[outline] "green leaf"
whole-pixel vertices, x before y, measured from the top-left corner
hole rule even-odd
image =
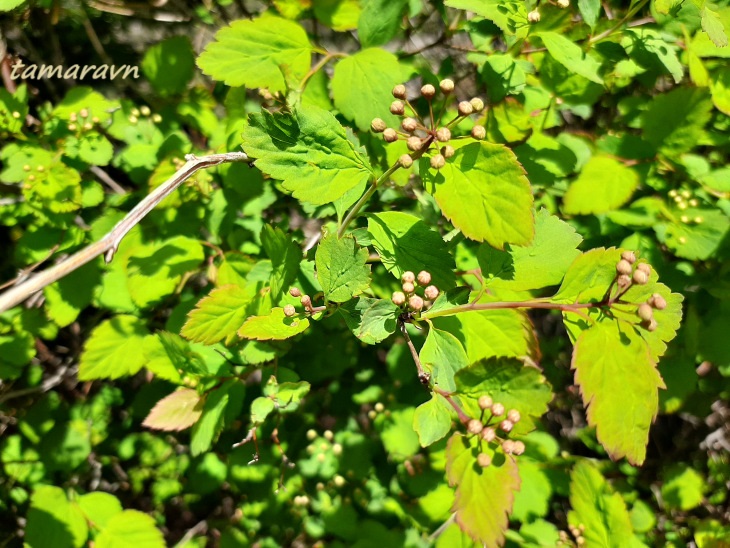
[[[468,358],[463,346],[456,337],[447,331],[440,330],[435,327],[430,327],[426,340],[419,353],[419,358],[424,369],[431,374],[434,384],[439,388],[448,392],[453,392],[456,388],[454,377],[456,373],[469,365]]]
[[[626,29],[623,34],[621,44],[634,61],[639,65],[650,70],[660,63],[673,77],[675,83],[680,83],[684,75],[684,68],[677,55],[675,46],[665,41],[659,32],[646,28]]]
[[[197,342],[210,345],[233,336],[240,327],[246,317],[246,307],[252,300],[254,296],[251,291],[236,285],[226,285],[212,290],[209,295],[200,300],[197,304],[195,309],[188,314],[188,319],[181,330],[181,334],[188,339]]]
[[[201,398],[195,389],[182,388],[158,401],[149,413],[142,424],[149,428],[166,431],[180,431],[190,427],[198,421],[203,411]]]
[[[70,122],[72,116],[76,116],[82,109],[88,110],[88,119],[95,117],[99,119],[99,125],[103,126],[112,119],[112,112],[119,108],[119,102],[109,100],[100,93],[87,86],[75,86],[68,91],[61,102],[57,103],[53,111],[53,117]]]
[[[571,366],[575,373],[575,381],[580,387],[589,425],[597,427],[597,439],[614,459],[625,457],[634,465],[642,464],[645,459],[649,430],[658,410],[658,389],[666,387],[656,368],[647,344],[632,327],[627,327],[618,322],[599,322],[581,333],[574,346]]]
[[[603,248],[596,248],[578,256],[571,265],[558,291],[553,298],[554,301],[561,301],[567,303],[597,301],[601,300],[611,285],[616,275],[616,265],[621,258],[621,250],[613,248],[607,250]]]
[[[578,8],[583,19],[592,29],[595,28],[599,16],[601,11],[601,4],[600,0],[578,0]]]
[[[539,36],[551,56],[568,70],[598,84],[603,84],[603,80],[598,73],[601,64],[588,54],[583,51],[580,46],[575,43],[568,38],[556,32],[541,32]]]
[[[121,315],[104,321],[95,328],[88,339],[80,359],[78,376],[81,381],[100,379],[114,379],[135,374],[145,365],[145,357],[142,348],[148,330],[137,317],[126,315]]]
[[[263,390],[265,395],[273,399],[277,407],[281,411],[293,411],[297,409],[300,402],[309,392],[311,387],[310,383],[303,381],[278,383],[276,377],[272,374]]]
[[[613,491],[596,467],[585,460],[580,460],[574,467],[571,475],[570,492],[570,502],[573,509],[569,515],[569,522],[574,528],[583,523],[582,533],[586,546],[599,546],[609,548],[623,548],[631,545],[630,540],[633,536],[633,532],[628,511],[620,494]]]
[[[453,334],[464,346],[470,364],[489,357],[536,357],[537,344],[530,321],[525,313],[517,310],[503,309],[496,310],[472,311],[461,312],[447,317],[435,319],[434,325]]]
[[[188,38],[184,36],[174,36],[156,44],[147,50],[142,60],[141,67],[143,72],[152,86],[159,95],[163,97],[180,94],[184,92],[188,84],[195,74],[195,56]]]
[[[524,2],[516,0],[446,0],[445,4],[450,7],[470,11],[493,22],[497,26],[508,36],[514,36],[517,38],[523,38],[527,35],[530,25],[527,18],[527,13]]]
[[[713,104],[706,90],[699,88],[681,87],[659,95],[652,101],[642,119],[643,135],[659,152],[668,157],[675,157],[696,147],[701,140],[705,133],[704,126],[710,119]]]
[[[46,298],[46,309],[48,316],[60,327],[68,326],[76,320],[81,311],[92,302],[94,290],[100,279],[100,273],[98,265],[92,262],[77,269],[55,283],[48,286],[43,290]]]
[[[335,107],[349,120],[353,120],[360,131],[368,131],[372,120],[377,117],[383,119],[390,127],[396,127],[399,123],[399,119],[389,112],[389,106],[393,99],[391,93],[393,87],[404,79],[403,72],[395,55],[378,48],[368,48],[337,62],[331,82],[331,88]]]
[[[366,264],[369,255],[367,249],[359,247],[352,236],[339,237],[334,233],[324,235],[317,248],[315,258],[318,279],[323,289],[326,301],[340,303],[345,302],[368,288],[370,283],[370,267]]]
[[[27,517],[24,540],[27,546],[34,548],[52,548],[67,547],[80,548],[86,544],[88,533],[88,527],[81,509],[75,504],[69,502],[63,489],[57,487],[40,485],[35,490],[31,498],[31,502]]]
[[[125,510],[110,518],[106,526],[97,537],[94,544],[95,548],[121,548],[125,547],[146,548],[165,548],[165,543],[162,533],[155,525],[155,521],[150,515],[134,510]]]
[[[367,159],[358,152],[333,114],[314,106],[302,106],[291,113],[271,113],[267,111],[249,116],[249,124],[243,132],[243,147],[248,155],[256,159],[255,164],[260,170],[274,178],[281,180],[285,189],[293,193],[295,198],[316,205],[332,202],[343,196],[347,191],[371,179],[374,175]]]
[[[6,12],[11,10],[24,4],[26,0],[0,0],[0,11]]]
[[[516,434],[523,434],[535,429],[537,419],[547,412],[549,403],[552,398],[552,390],[537,368],[524,365],[516,359],[492,358],[474,364],[458,372],[455,378],[457,392],[467,414],[478,417],[482,413],[477,400],[483,395],[488,395],[496,402],[502,403],[506,410],[515,409],[520,412],[521,418],[512,431]]]
[[[219,388],[212,390],[206,394],[205,400],[202,406],[202,413],[200,417],[193,426],[191,433],[190,451],[193,456],[198,455],[208,450],[223,428],[224,422],[224,413],[229,401],[229,392],[231,385],[234,381],[228,381]]]
[[[85,134],[79,139],[79,148],[78,157],[87,164],[101,166],[107,165],[112,159],[114,153],[114,149],[112,144],[106,137],[95,131],[83,133]]]
[[[309,320],[305,317],[296,316],[292,317],[286,317],[283,308],[274,308],[268,316],[252,316],[247,319],[238,331],[239,336],[249,339],[253,339],[262,341],[269,340],[284,340],[294,336],[306,330],[309,326]]]
[[[629,201],[639,182],[639,176],[635,171],[617,160],[608,156],[597,155],[592,157],[584,167],[577,179],[571,184],[564,198],[564,212],[570,215],[603,213],[617,209]]]
[[[361,11],[359,0],[316,0],[313,7],[315,15],[320,22],[336,31],[347,31],[356,28]]]
[[[706,488],[705,481],[702,475],[694,469],[683,464],[673,466],[666,472],[663,485],[661,487],[661,491],[662,499],[667,508],[678,509],[686,512],[699,506],[703,501]]]
[[[456,514],[456,522],[472,539],[487,548],[495,548],[502,546],[508,525],[508,517],[512,509],[515,493],[520,487],[520,479],[517,466],[513,457],[505,455],[491,446],[481,446],[477,435],[469,438],[457,432],[449,440],[446,451],[446,476],[450,486],[456,486],[455,501],[452,509]],[[476,458],[481,451],[492,457],[492,465],[482,468],[476,462]]]
[[[701,12],[701,24],[702,28],[707,34],[716,47],[724,47],[728,46],[728,36],[721,17],[719,13],[711,8],[712,7],[705,2]]]
[[[730,69],[723,69],[712,79],[711,86],[711,93],[713,102],[716,108],[723,113],[730,116]]]
[[[480,246],[477,256],[486,285],[491,288],[502,288],[519,291],[543,288],[560,283],[571,264],[581,253],[576,249],[583,238],[569,225],[544,209],[540,209],[535,216],[535,237],[528,246],[509,246],[509,251],[499,251],[486,244]]]
[[[28,111],[28,89],[25,84],[21,84],[16,91],[12,94],[4,88],[0,89],[0,113],[4,113],[0,118],[0,131],[6,131],[12,134],[21,134],[26,122]]]
[[[375,214],[368,217],[368,232],[385,268],[399,280],[405,271],[419,272],[426,269],[431,275],[432,283],[442,290],[453,287],[456,281],[454,260],[440,234],[431,228],[423,221],[412,215],[402,212],[392,211]]]
[[[516,95],[523,91],[526,85],[526,75],[521,65],[517,63],[511,55],[495,53],[488,56],[482,68],[482,76],[486,84],[490,100],[495,103],[500,101],[508,95]]]
[[[693,260],[705,260],[714,256],[721,248],[730,230],[730,220],[726,214],[715,209],[687,209],[681,213],[689,218],[689,222],[682,222],[681,217],[672,221],[658,223],[654,226],[659,241],[667,246],[678,257]]]
[[[421,174],[426,190],[433,195],[444,215],[469,238],[479,241],[486,241],[495,248],[503,249],[506,244],[528,245],[534,237],[533,198],[529,182],[522,167],[511,150],[504,146],[485,142],[471,142],[457,148],[454,156],[446,161],[446,165],[438,171],[431,169],[426,158],[421,161]]]
[[[95,527],[103,530],[106,526],[108,522],[113,516],[122,512],[123,510],[121,503],[116,497],[110,494],[102,492],[91,492],[80,496],[77,500],[79,506],[88,521],[92,522]]]
[[[288,287],[295,279],[299,271],[299,265],[302,258],[301,247],[279,228],[264,224],[261,234],[262,245],[272,264],[271,287],[271,296],[275,302],[282,293],[287,291]]]
[[[449,314],[454,308],[468,303],[471,292],[471,287],[461,286],[441,292],[430,308],[421,314],[421,319],[428,319],[441,314]]]
[[[275,407],[276,407],[274,401],[268,397],[257,397],[251,404],[250,412],[251,416],[251,422],[254,424],[262,424],[269,414],[274,411]]]
[[[378,46],[388,43],[400,30],[404,12],[409,0],[364,0],[363,9],[358,22],[358,37],[363,48]]]
[[[357,338],[368,344],[376,344],[383,341],[395,331],[397,326],[396,322],[401,309],[388,300],[362,297],[355,300],[351,300],[341,305],[338,309],[343,316],[348,327]]]
[[[417,434],[422,447],[427,447],[446,436],[451,429],[451,414],[448,405],[441,396],[434,394],[430,400],[417,407],[413,419],[413,427]]]
[[[385,449],[388,454],[388,458],[396,461],[401,462],[416,454],[420,451],[420,445],[419,438],[413,427],[416,408],[411,407],[391,411],[390,415],[375,423],[381,430],[381,440]]]
[[[214,41],[210,43],[198,58],[198,65],[204,73],[232,87],[245,86],[249,88],[267,88],[273,92],[286,90],[286,80],[294,79],[299,80],[309,71],[311,63],[311,47],[305,30],[296,23],[276,16],[264,16],[253,20],[240,20],[217,32]]]

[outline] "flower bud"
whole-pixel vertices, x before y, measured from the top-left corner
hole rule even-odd
[[[481,125],[476,125],[472,128],[471,133],[471,135],[474,139],[479,140],[483,140],[486,136],[486,129]]]
[[[162,121],[162,117],[160,114],[156,113],[152,116],[152,121],[155,123],[159,123]],[[98,119],[97,122],[98,124]]]
[[[413,136],[407,139],[407,148],[412,151],[416,151],[420,149],[422,142],[420,138],[415,136]]]
[[[515,445],[515,441],[511,440],[506,440],[502,442],[502,447],[503,451],[507,454],[512,454],[514,451]]]
[[[441,90],[444,94],[448,94],[452,92],[454,89],[454,85],[455,87],[453,80],[449,79],[443,79],[439,84],[439,86]]]
[[[488,443],[492,441],[496,438],[496,431],[491,427],[487,427],[482,430],[481,434],[481,438]]]
[[[525,449],[525,444],[521,441],[514,441],[513,451],[512,451],[514,455],[521,455],[524,453]]]
[[[403,100],[406,99],[406,89],[405,85],[401,84],[399,84],[393,87],[392,94],[394,98]]]
[[[455,149],[451,146],[449,145],[445,145],[447,146],[442,147],[440,151],[443,156],[447,159],[453,157],[455,153]]]
[[[491,397],[487,395],[482,395],[478,400],[478,404],[481,410],[486,410],[492,407],[493,401]]]
[[[311,429],[310,429],[306,432],[306,435],[307,439],[311,441],[315,439],[317,437],[317,433],[315,430]]]
[[[26,172],[31,170],[31,166],[27,164],[23,166],[23,170],[26,171]]]
[[[301,297],[302,294],[300,289],[296,287],[292,287],[291,289],[290,287],[289,293],[292,297],[297,298]]]
[[[618,276],[617,280],[617,284],[619,288],[624,289],[628,287],[631,283],[631,277],[626,274],[622,274]]]
[[[636,262],[636,257],[634,252],[632,251],[624,251],[621,256],[623,260],[627,261],[628,263],[633,264]]]
[[[423,286],[424,286],[428,285],[431,281],[431,277],[430,273],[424,270],[418,273],[417,278],[419,284]]]
[[[499,428],[503,431],[508,433],[512,430],[514,426],[513,422],[508,419],[506,419],[500,422]]]
[[[415,274],[411,271],[406,271],[402,274],[401,278],[401,282],[407,282],[414,283],[416,279],[416,278]]]
[[[652,332],[656,330],[658,326],[658,324],[655,318],[652,318],[648,323],[646,327],[648,331]]]
[[[77,128],[76,124],[72,124],[74,123],[68,125],[68,130],[73,131],[75,131]]]
[[[507,419],[509,420],[514,424],[518,423],[520,421],[521,417],[519,411],[515,409],[512,409],[508,411],[507,415]]]
[[[300,300],[301,304],[307,308],[311,308],[312,303],[311,298],[309,295],[303,295]]]
[[[437,170],[445,166],[445,160],[444,156],[439,153],[430,158],[430,164],[433,169],[437,169]]]
[[[699,216],[697,216],[692,220],[697,224],[701,224],[703,221],[704,220],[703,217]]]
[[[470,102],[466,101],[463,101],[458,104],[458,111],[461,116],[467,116],[473,113],[473,107]]]
[[[440,142],[446,142],[450,140],[451,138],[451,133],[449,129],[445,127],[441,127],[443,128],[439,128],[436,132],[436,140]]]
[[[395,129],[391,128],[386,128],[383,132],[383,137],[386,142],[390,143],[395,141],[398,139],[398,135]]]
[[[374,118],[371,123],[371,130],[376,133],[381,133],[387,129],[387,125],[385,121],[379,118]]]
[[[410,168],[413,164],[413,160],[411,156],[407,154],[404,154],[400,156],[399,161],[399,165],[404,168]]]
[[[564,9],[570,6],[570,0],[557,0],[557,6]]]
[[[620,274],[631,274],[633,269],[631,263],[625,259],[621,259],[616,266],[616,271]]]
[[[69,120],[72,122],[76,122],[77,120],[77,115],[75,112],[71,112],[69,116]]]
[[[142,116],[149,116],[151,113],[151,111],[149,107],[145,105],[145,106],[140,107],[140,112]]]
[[[439,295],[439,291],[437,287],[433,285],[430,285],[425,288],[424,293],[427,299],[431,300],[432,301],[436,299]]]
[[[392,102],[390,108],[390,112],[395,115],[403,115],[405,110],[405,107],[403,102],[399,100],[397,100]]]
[[[480,420],[473,419],[468,422],[467,429],[469,433],[474,434],[480,434],[484,427]]]
[[[88,109],[84,108],[83,108],[79,111],[79,115],[83,118],[87,118],[89,116],[89,112]],[[134,110],[133,109],[133,114],[138,115],[139,113],[134,114]]]
[[[19,111],[13,111],[12,113],[12,117],[17,120],[18,119],[22,116],[21,115]]]
[[[535,10],[530,11],[527,16],[528,18],[528,22],[532,23],[536,23],[540,21],[541,17],[540,13],[538,9],[533,9]]]
[[[643,270],[637,269],[633,274],[632,278],[633,282],[639,285],[645,285],[648,281],[648,277],[647,273]]]
[[[499,403],[494,403],[491,408],[492,414],[496,417],[503,415],[505,411],[504,406],[503,404]]]
[[[83,130],[88,131],[89,131],[93,128],[93,124],[89,122],[86,122],[83,126]]]
[[[414,295],[409,298],[408,304],[410,308],[415,311],[419,311],[423,309],[424,303],[423,299],[419,295]]]
[[[477,457],[477,462],[480,467],[485,468],[489,466],[490,466],[492,460],[490,455],[489,455],[485,453],[480,453]]]
[[[473,108],[474,112],[479,112],[483,110],[484,108],[484,103],[482,99],[476,97],[471,99],[470,103]]]
[[[666,308],[667,304],[666,300],[658,293],[654,293],[650,299],[649,304],[658,310],[663,310]]]
[[[418,121],[412,117],[408,117],[403,119],[401,126],[403,130],[408,132],[412,132],[416,130],[418,126]]]
[[[435,95],[436,91],[434,86],[430,84],[427,84],[421,87],[421,93],[423,97],[427,99],[431,99]]]
[[[406,301],[406,297],[404,293],[399,291],[397,291],[392,294],[392,298],[391,299],[393,303],[397,306],[402,306]]]
[[[410,294],[415,291],[415,287],[413,283],[411,282],[405,282],[401,285],[403,290],[406,294]]]
[[[641,263],[637,265],[637,270],[644,271],[647,275],[647,276],[651,274],[651,266],[647,263]]]
[[[289,304],[284,307],[284,313],[286,317],[291,317],[295,315],[296,315],[296,310],[294,306],[290,304]]]
[[[637,315],[643,320],[649,322],[653,317],[653,309],[650,304],[646,303],[642,303],[637,310]]]

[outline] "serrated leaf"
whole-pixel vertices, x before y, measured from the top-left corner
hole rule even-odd
[[[451,413],[448,406],[445,401],[441,396],[434,394],[430,400],[422,404],[416,408],[413,419],[413,427],[418,435],[420,443],[422,447],[427,447],[446,436],[451,429]]]
[[[202,413],[200,417],[193,426],[191,433],[190,451],[193,456],[198,455],[208,450],[223,428],[224,422],[224,413],[229,401],[229,390],[233,381],[228,381],[219,388],[211,390],[206,395],[202,407]]]
[[[711,117],[712,102],[706,90],[700,88],[684,87],[678,87],[669,92],[658,95],[651,103],[642,118],[643,136],[662,154],[669,157],[675,157],[696,147],[705,133],[704,127]]]
[[[574,346],[571,366],[575,373],[575,381],[580,387],[589,425],[596,427],[598,439],[614,460],[625,456],[633,464],[642,464],[645,458],[649,430],[658,412],[658,389],[666,387],[652,358],[647,344],[632,327],[626,327],[617,322],[599,322],[581,333]]]
[[[701,11],[701,24],[702,28],[707,34],[716,47],[724,47],[728,46],[728,39],[727,32],[725,28],[720,14],[705,3]]]
[[[345,31],[355,29],[361,12],[359,0],[317,0],[313,6],[314,13],[320,22],[336,31]]]
[[[263,225],[261,236],[262,246],[272,263],[271,288],[272,299],[276,301],[281,293],[286,291],[299,272],[299,265],[302,258],[301,248],[286,234],[280,228],[269,225]]]
[[[626,505],[620,494],[613,491],[598,470],[586,460],[581,460],[574,467],[571,475],[570,492],[570,502],[573,509],[569,516],[569,522],[573,527],[583,524],[582,533],[587,546],[600,546],[608,548],[623,548],[630,545],[633,532],[629,515]]]
[[[696,470],[684,464],[670,467],[665,476],[661,491],[662,499],[667,508],[678,509],[684,511],[688,511],[699,506],[703,501],[706,488],[705,482],[703,476]]]
[[[616,275],[616,265],[621,258],[621,250],[613,248],[607,250],[603,248],[596,248],[580,255],[571,265],[558,291],[553,298],[554,301],[560,301],[568,303],[598,301],[602,299],[611,285]]]
[[[237,285],[226,285],[212,290],[209,295],[200,300],[197,304],[195,309],[188,314],[188,319],[181,330],[181,334],[188,339],[197,342],[210,345],[232,336],[240,327],[246,316],[246,307],[252,300],[254,296],[251,292]]]
[[[403,14],[408,4],[408,0],[364,0],[363,9],[358,22],[358,37],[363,48],[383,45],[389,42],[397,33],[400,29],[403,18]]]
[[[78,497],[77,501],[80,508],[85,515],[88,521],[92,522],[94,526],[103,530],[111,517],[122,512],[123,508],[120,501],[114,496],[108,493],[100,492],[91,492]]]
[[[583,51],[580,46],[575,43],[568,38],[556,32],[541,32],[539,36],[551,56],[568,70],[598,84],[603,84],[603,80],[598,73],[601,64],[588,54]]]
[[[33,491],[27,517],[24,540],[27,545],[36,548],[57,548],[61,546],[73,548],[80,548],[86,544],[88,533],[88,526],[81,510],[76,504],[69,502],[65,493],[60,487],[40,485]]]
[[[250,412],[251,416],[251,422],[254,424],[258,424],[263,423],[266,418],[275,408],[275,403],[270,397],[257,397],[251,404]]]
[[[326,301],[341,303],[349,300],[369,287],[370,281],[370,267],[366,264],[369,255],[367,249],[359,247],[352,236],[337,237],[336,233],[331,233],[324,236],[317,247],[315,258],[318,279],[323,289]]]
[[[106,166],[111,160],[114,153],[114,149],[112,143],[105,137],[96,131],[87,132],[80,138],[78,156],[81,160],[88,164],[100,166]]]
[[[283,113],[272,113],[267,111],[250,115],[248,125],[243,132],[243,148],[249,156],[256,159],[255,164],[260,170],[274,178],[281,180],[285,189],[293,193],[294,197],[305,202],[318,205],[335,201],[351,189],[371,179],[373,174],[369,161],[358,152],[333,114],[318,107],[302,105],[293,112]]]
[[[636,172],[622,163],[608,156],[597,155],[592,157],[584,167],[578,177],[570,186],[564,198],[564,212],[571,215],[578,214],[591,214],[602,213],[617,209],[629,201],[639,182],[639,177]]]
[[[660,33],[651,29],[642,28],[626,29],[623,34],[621,44],[636,63],[647,69],[651,69],[659,63],[671,74],[676,84],[680,82],[684,75],[684,67],[677,55],[675,46],[665,41]]]
[[[371,121],[377,117],[383,119],[390,127],[397,127],[400,120],[389,112],[389,106],[393,99],[391,93],[394,85],[401,83],[404,78],[403,72],[395,55],[380,48],[368,48],[339,61],[336,66],[330,85],[335,106],[348,120],[352,120],[360,131],[369,131]]]
[[[136,317],[127,315],[120,315],[103,322],[93,330],[86,344],[80,359],[78,376],[81,381],[106,378],[113,379],[135,374],[142,368],[145,362],[145,357],[142,350],[145,336],[149,332],[142,322]]]
[[[134,510],[125,510],[110,518],[105,527],[96,538],[94,544],[95,548],[118,548],[134,546],[136,548],[166,548],[162,532],[155,525],[155,521],[150,515]]]
[[[202,414],[202,399],[196,390],[184,388],[178,390],[158,401],[143,421],[142,425],[153,429],[167,431],[180,431],[190,427],[196,423]]]
[[[457,388],[453,378],[456,373],[469,365],[469,361],[465,350],[460,341],[453,335],[447,331],[440,330],[435,327],[430,327],[426,340],[419,353],[419,358],[424,369],[431,374],[434,384],[439,388],[448,392],[452,392]]]
[[[581,253],[576,249],[583,238],[569,225],[543,208],[536,213],[535,236],[532,242],[526,246],[510,246],[507,251],[496,250],[487,244],[480,246],[477,256],[486,285],[491,288],[503,288],[518,291],[543,288],[560,283],[571,264]]]
[[[426,190],[433,195],[444,215],[469,238],[479,241],[486,241],[495,248],[503,249],[505,244],[528,245],[534,237],[533,198],[529,182],[522,167],[511,150],[504,146],[485,142],[471,142],[457,148],[454,156],[446,161],[446,165],[440,170],[433,170],[426,159],[421,161],[421,174]]]
[[[240,20],[217,32],[214,41],[210,43],[199,57],[197,63],[204,73],[232,87],[245,86],[249,88],[266,87],[273,92],[286,90],[286,74],[298,80],[308,72],[311,64],[311,47],[305,30],[297,23],[273,16],[265,16],[252,20]]]
[[[268,316],[252,316],[247,319],[238,331],[239,336],[249,339],[253,339],[262,341],[269,340],[284,340],[294,336],[306,330],[309,326],[309,320],[305,317],[296,316],[292,317],[287,317],[284,313],[283,308],[274,308]]]
[[[528,23],[527,12],[524,2],[513,0],[446,0],[445,4],[450,7],[470,11],[493,22],[497,26],[508,36],[514,35],[517,38],[524,38],[529,31],[530,24]]]
[[[349,328],[355,336],[367,344],[376,344],[384,340],[396,330],[398,317],[401,309],[388,300],[362,297],[355,300],[350,300],[338,308]]]
[[[600,0],[578,0],[578,9],[584,21],[593,29],[596,25],[602,7]]]
[[[456,514],[456,522],[471,538],[486,548],[496,548],[502,546],[508,525],[508,516],[512,509],[515,493],[520,487],[520,478],[514,458],[495,451],[491,446],[481,446],[477,435],[469,438],[457,432],[449,440],[446,451],[446,476],[450,485],[456,487],[454,505],[452,509]],[[476,462],[476,457],[481,451],[492,457],[492,465],[482,468]]]
[[[402,212],[393,211],[374,214],[368,217],[368,232],[385,268],[399,280],[405,271],[419,272],[426,269],[431,275],[432,283],[440,289],[448,289],[455,285],[456,278],[454,274],[455,264],[442,237],[423,221],[412,215]]]
[[[548,404],[552,398],[552,390],[537,368],[529,366],[525,366],[516,359],[492,358],[474,364],[458,372],[455,377],[456,389],[466,412],[472,416],[479,416],[481,410],[477,400],[483,395],[488,395],[496,402],[502,403],[506,410],[515,409],[521,413],[521,419],[514,427],[512,433],[523,434],[534,429],[538,419],[548,411]]]

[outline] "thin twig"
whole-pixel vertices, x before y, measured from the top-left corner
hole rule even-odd
[[[195,525],[186,532],[177,544],[175,544],[174,548],[181,548],[187,545],[196,535],[201,534],[205,534],[208,528],[208,524],[206,520],[202,520]]]
[[[135,226],[153,209],[185,181],[201,169],[229,162],[250,162],[249,156],[242,152],[230,152],[232,153],[215,154],[198,158],[193,155],[186,156],[187,162],[171,177],[146,197],[136,206],[105,236],[58,264],[44,271],[0,295],[0,314],[21,303],[30,296],[52,283],[60,279],[101,255],[105,255],[106,262],[110,262],[124,236]]]
[[[112,178],[103,170],[99,166],[92,165],[89,169],[94,175],[116,193],[122,195],[126,194],[127,192],[123,187]]]
[[[40,385],[32,387],[7,392],[4,394],[0,394],[0,404],[1,404],[9,400],[33,394],[46,392],[60,384],[67,378],[75,374],[77,370],[77,367],[72,368],[68,366],[61,366],[54,374],[43,381]]]

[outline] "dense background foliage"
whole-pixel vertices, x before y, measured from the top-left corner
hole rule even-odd
[[[0,317],[0,546],[150,546],[472,546],[466,531],[496,546],[509,509],[508,546],[730,546],[730,340],[730,166],[729,2],[696,0],[610,1],[382,0],[168,1],[143,3],[79,0],[0,0],[0,58],[4,55],[0,93],[0,281],[18,281],[99,239],[138,202],[182,166],[185,155],[244,150],[255,160],[198,172],[129,233],[108,265],[100,257]],[[531,301],[557,294],[554,308],[463,313],[406,329],[427,369],[443,384],[428,395],[398,325],[404,319],[390,299],[404,271],[428,269],[440,290],[469,287],[480,302]],[[474,413],[476,387],[522,411],[516,434],[527,448],[518,458],[495,450],[494,465],[478,472],[456,466],[459,438],[447,448],[448,430],[465,432],[440,393],[457,391],[465,408]],[[594,308],[584,322],[566,310],[574,302],[600,301],[613,280],[621,249],[632,250],[653,268],[649,286],[671,302],[653,337],[624,309],[628,346],[621,347]],[[435,171],[432,149],[409,170],[388,171],[408,149],[404,140],[387,145],[370,127],[374,117],[395,128],[401,121],[389,111],[393,86],[402,83],[419,113],[430,113],[420,86],[431,83],[440,95],[432,103],[452,124],[456,160]],[[11,79],[16,56],[27,64],[140,66],[140,79]],[[308,319],[289,286],[329,302]],[[491,182],[489,199],[457,198],[481,176]],[[381,181],[358,218],[347,215],[373,179]],[[454,290],[431,314],[465,303],[470,290]],[[456,103],[478,97],[487,107],[459,118]],[[510,488],[517,475],[498,476],[513,463],[522,483],[512,505]],[[273,136],[296,142],[291,156],[283,159]],[[322,274],[338,260],[347,267],[340,281]],[[337,174],[329,188],[316,187],[327,164]],[[581,378],[599,362],[610,365],[604,378]],[[467,476],[474,483],[471,521],[464,493]],[[438,88],[445,77],[457,83],[446,101]],[[294,326],[282,315],[285,304],[298,307]],[[474,124],[485,127],[486,141],[470,138]],[[648,367],[636,367],[636,344]],[[670,345],[680,307],[683,323]],[[173,393],[172,408],[154,406]],[[454,483],[464,496],[455,504]]]

